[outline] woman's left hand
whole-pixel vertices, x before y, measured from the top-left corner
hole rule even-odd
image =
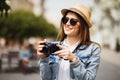
[[[55,52],[54,54],[65,59],[68,59],[73,62],[76,61],[77,57],[76,59],[76,56],[65,47],[61,45],[57,45],[61,50]]]

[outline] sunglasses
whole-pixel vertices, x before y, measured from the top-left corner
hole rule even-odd
[[[78,22],[80,21],[77,19],[65,17],[62,17],[62,23],[65,24],[69,21],[69,23],[73,26],[75,26],[77,23]]]

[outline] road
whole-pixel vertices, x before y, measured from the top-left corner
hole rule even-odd
[[[104,60],[101,60],[101,62],[98,72],[96,79],[97,80],[120,80],[120,66],[118,66],[112,63],[108,62]]]

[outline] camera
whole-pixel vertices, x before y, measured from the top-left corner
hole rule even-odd
[[[42,52],[46,55],[48,56],[53,53],[61,49],[58,47],[57,46],[58,43],[46,42],[45,43],[41,43],[41,45],[44,45],[43,49],[39,52]]]

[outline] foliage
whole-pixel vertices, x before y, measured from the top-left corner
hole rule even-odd
[[[18,39],[20,40],[26,38],[38,36],[43,37],[51,37],[55,38],[57,34],[57,30],[54,25],[50,23],[42,16],[37,17],[33,14],[32,13],[21,10],[17,11],[16,11],[9,13],[9,14],[8,18],[1,18],[0,21],[0,36],[5,37],[3,38],[15,40]]]

